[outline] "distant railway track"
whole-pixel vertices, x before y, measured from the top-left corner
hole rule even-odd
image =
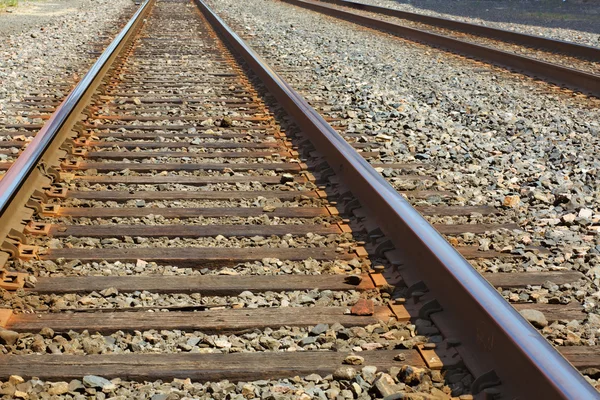
[[[437,47],[469,57],[500,66],[561,86],[565,86],[578,91],[600,97],[600,79],[598,63],[600,59],[600,49],[563,41],[529,35],[441,18],[433,17],[350,1],[340,0],[281,0],[289,3],[366,26],[395,34],[404,38]],[[513,43],[553,54],[560,54],[574,57],[574,59],[559,63],[522,52],[518,53],[501,48],[489,43],[481,43],[471,38],[484,37],[503,43]],[[386,17],[397,18],[419,24],[415,26],[404,25]],[[383,19],[359,11],[382,15]]]
[[[418,322],[441,336],[443,341],[420,343],[411,349],[398,349],[396,339],[355,352],[383,371],[404,365],[448,371],[466,366],[474,378],[471,394],[488,398],[590,398],[598,396],[594,388],[490,286],[519,286],[552,280],[565,283],[581,277],[575,273],[479,275],[464,258],[508,256],[469,248],[454,249],[439,233],[484,232],[492,226],[429,225],[421,215],[494,214],[487,207],[425,207],[415,210],[373,167],[378,167],[376,151],[362,151],[344,140],[354,136],[330,125],[219,18],[201,1],[147,0],[65,101],[37,95],[25,100],[31,115],[47,121],[29,144],[11,139],[34,133],[40,124],[4,125],[0,149],[18,149],[20,157],[7,159],[0,185],[0,225],[3,289],[20,291],[18,296],[54,296],[64,307],[33,306],[25,301],[0,313],[4,330],[46,337],[86,331],[104,334],[154,330],[200,331],[204,334],[241,334],[268,329],[314,329],[318,338],[334,326],[362,328],[390,321],[397,323]],[[176,351],[150,355],[133,346],[124,354],[99,354],[85,347],[83,354],[63,354],[64,347],[31,348],[31,354],[1,354],[0,378],[16,375],[53,380],[76,379],[88,374],[125,379],[255,380],[334,373],[350,355],[348,350],[313,349],[305,331],[287,352],[281,343],[265,350],[209,354]],[[337,302],[291,307],[262,304],[251,307],[228,298],[251,293],[330,291]],[[129,306],[106,300],[96,304],[90,299],[102,292],[106,298],[139,291],[163,294],[198,294],[216,297],[210,301]],[[599,358],[565,346],[564,355],[579,368],[600,365]],[[581,311],[553,304],[558,319]],[[411,171],[419,164],[385,164],[386,168]],[[343,349],[345,340],[339,330],[333,332]],[[430,195],[407,190],[408,198]],[[308,268],[314,262],[323,266],[319,271]],[[343,293],[356,300],[347,305]]]

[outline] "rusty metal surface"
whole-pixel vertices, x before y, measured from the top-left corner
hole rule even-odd
[[[520,55],[495,49],[485,46],[467,42],[433,33],[411,28],[361,15],[356,13],[342,10],[317,1],[305,0],[280,0],[285,2],[373,28],[396,34],[405,38],[438,47],[470,57],[478,59],[504,67],[516,70],[532,77],[542,79],[551,83],[568,87],[578,91],[600,97],[600,76]]]
[[[319,152],[325,155],[329,164],[379,223],[385,234],[392,239],[397,249],[401,249],[405,264],[419,265],[425,283],[442,305],[453,317],[451,324],[459,334],[464,349],[475,354],[476,370],[495,370],[507,392],[506,397],[550,399],[559,398],[585,399],[598,398],[598,393],[531,325],[520,316],[443,237],[386,182],[318,113],[273,70],[201,0],[194,0],[206,17],[241,56],[308,136]]]
[[[74,89],[56,110],[0,181],[0,218],[3,217],[13,199],[25,184],[28,178],[36,168],[39,168],[39,164],[50,146],[55,141],[60,131],[67,128],[67,121],[72,118],[76,108],[84,102],[84,97],[90,93],[101,76],[101,71],[106,70],[118,53],[120,48],[126,41],[131,34],[134,27],[138,23],[150,4],[150,0],[145,0],[124,28],[110,44]]]
[[[515,43],[546,50],[552,52],[558,52],[596,61],[600,61],[600,48],[593,47],[570,42],[501,29],[438,17],[403,11],[346,0],[320,0],[322,1],[338,5],[366,11],[378,13],[390,16],[450,29]]]

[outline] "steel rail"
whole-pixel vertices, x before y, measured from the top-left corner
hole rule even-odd
[[[309,0],[280,0],[288,3],[369,27],[392,33],[407,39],[434,46],[472,58],[478,59],[489,63],[518,71],[526,75],[560,85],[595,96],[600,98],[600,76],[579,70],[528,57],[457,39],[413,28],[406,27],[395,23],[380,20],[353,12],[344,10],[321,2]]]
[[[404,11],[347,0],[321,0],[321,1],[347,7],[381,14],[430,25],[449,29],[514,43],[546,50],[550,52],[567,54],[582,58],[589,59],[593,61],[600,61],[600,48],[554,39],[517,32],[475,24],[450,19],[441,17],[437,17]]]
[[[295,120],[317,149],[367,210],[398,249],[402,250],[405,263],[419,268],[419,273],[432,293],[437,296],[444,309],[440,314],[449,313],[452,318],[451,323],[459,336],[461,353],[475,353],[477,360],[468,359],[469,369],[481,372],[493,370],[501,380],[503,388],[511,397],[549,399],[561,398],[580,399],[600,398],[597,392],[494,288],[364,159],[290,86],[217,15],[201,0],[194,0],[206,17],[234,51],[239,54],[286,111]]]
[[[148,9],[152,0],[145,0],[121,31],[107,47],[90,69],[65,99],[57,108],[32,141],[14,163],[0,181],[0,220],[11,216],[7,214],[17,196],[23,197],[23,188],[35,170],[40,168],[41,161],[49,152],[52,146],[57,147],[57,139],[61,133],[73,126],[77,110],[85,105],[87,99],[100,83],[102,78],[133,32],[140,22],[142,17]]]

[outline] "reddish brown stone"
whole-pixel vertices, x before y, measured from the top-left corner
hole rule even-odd
[[[374,314],[374,304],[372,300],[362,299],[360,299],[351,309],[351,314],[353,315],[364,316],[369,316]]]

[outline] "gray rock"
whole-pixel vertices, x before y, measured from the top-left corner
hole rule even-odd
[[[320,382],[322,381],[322,377],[318,374],[310,374],[304,378],[306,381],[319,383]]]
[[[327,324],[318,324],[310,331],[310,335],[313,336],[318,336],[324,333],[329,329],[329,325]]]
[[[377,371],[377,367],[368,365],[362,368],[362,375],[365,381],[369,383],[370,384],[372,384],[375,379]]]
[[[385,397],[389,396],[397,392],[398,388],[395,382],[391,376],[385,373],[379,373],[373,384],[380,396]]]
[[[353,380],[356,375],[356,371],[353,367],[347,366],[342,366],[335,370],[333,374],[333,378],[337,380]]]
[[[115,344],[116,343],[116,339],[114,337],[110,336],[104,336],[104,340],[105,344],[110,346]]]
[[[87,337],[81,339],[81,344],[83,348],[87,354],[100,354],[104,348],[103,344],[99,341],[95,339]],[[102,341],[104,341],[103,338]]]
[[[315,344],[317,341],[317,337],[313,336],[309,336],[300,340],[299,343],[302,346],[306,346],[311,344]]]
[[[275,339],[268,337],[265,337],[261,338],[260,343],[265,347],[271,350],[276,350],[280,348],[281,346],[281,342]]]
[[[519,313],[533,325],[538,328],[543,328],[547,326],[548,322],[543,313],[537,310],[531,309],[522,309]]]
[[[578,217],[586,219],[590,219],[591,218],[593,214],[593,210],[587,208],[583,208],[579,210]]]
[[[109,380],[105,378],[99,376],[91,375],[86,375],[83,379],[83,384],[85,387],[92,388],[100,389],[104,391],[110,391],[116,389],[116,385]]]
[[[600,325],[600,315],[597,314],[593,312],[591,313],[589,313],[587,317],[587,320],[590,325],[594,327],[599,327]]]
[[[69,384],[69,392],[72,393],[78,392],[82,392],[85,390],[85,386],[83,384],[80,380],[72,380]]]

